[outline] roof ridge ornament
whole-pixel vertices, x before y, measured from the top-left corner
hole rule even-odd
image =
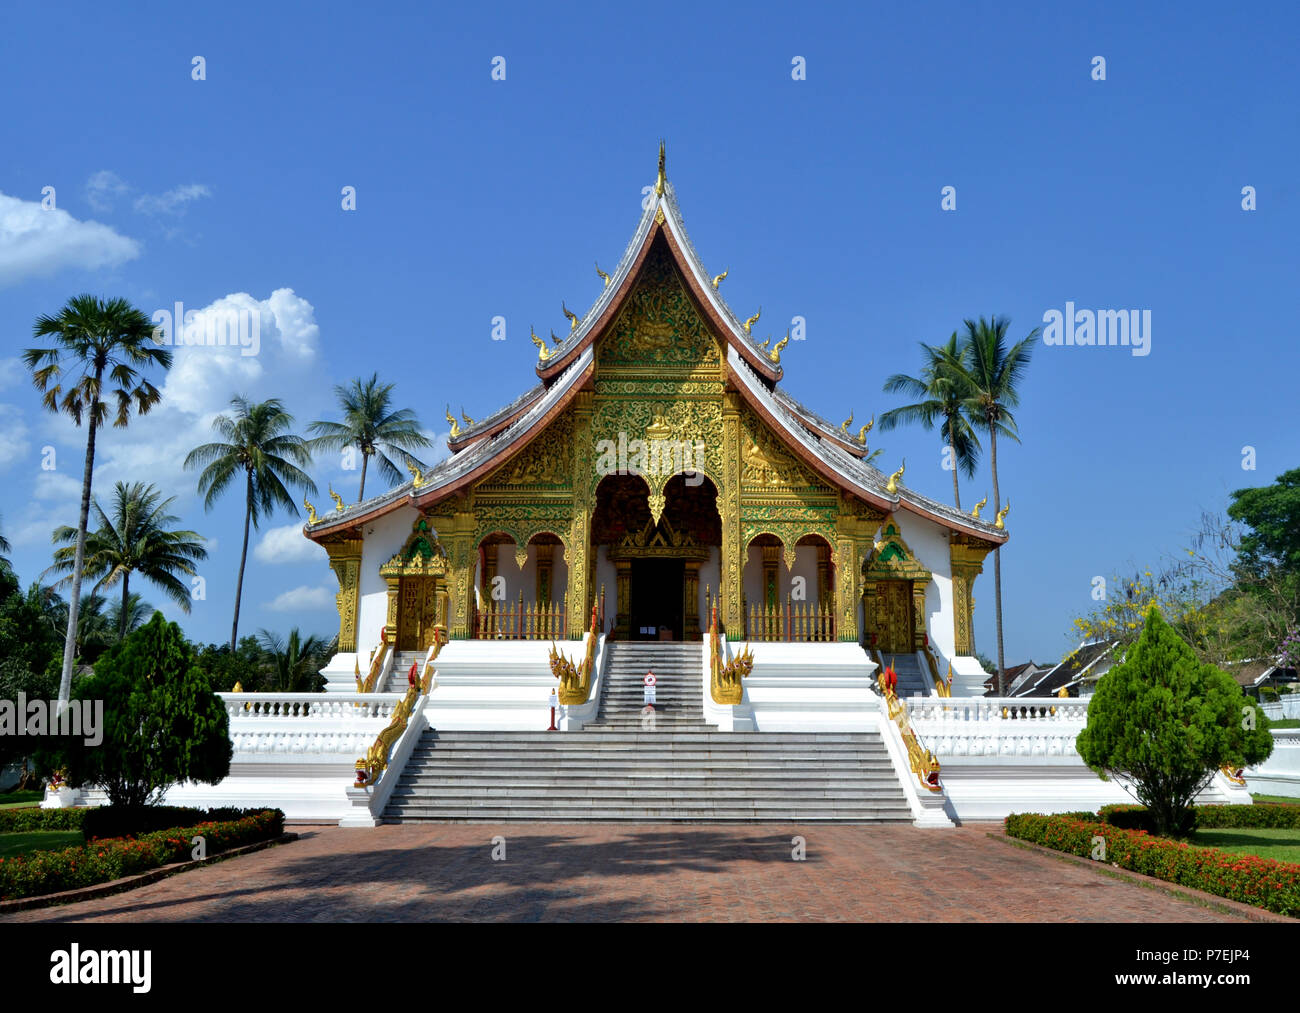
[[[336,506],[337,511],[341,512],[345,510],[344,502],[341,496],[332,489],[332,482],[328,484],[328,491],[329,495],[334,502]]]
[[[662,197],[665,191],[666,175],[666,168],[665,141],[661,139],[659,148],[657,180],[655,186],[655,192],[657,196]]]
[[[460,435],[459,423],[450,412],[449,403],[446,407],[445,417],[451,427],[449,436],[454,439]]]
[[[597,275],[602,279],[604,288],[608,288],[611,281],[610,275],[600,269],[598,262],[595,262]]]
[[[462,404],[461,411],[461,415],[467,427],[472,427],[476,424],[474,419],[468,416],[465,412]]]
[[[787,328],[787,333],[773,348],[768,354],[768,359],[774,364],[779,364],[781,352],[790,341],[790,332]]]
[[[841,424],[840,429],[841,433],[847,436],[854,420],[854,413],[851,409],[850,417]]]
[[[412,477],[412,485],[413,489],[418,489],[422,486],[424,479],[422,472],[413,462],[409,457],[406,462],[406,466]]]
[[[569,310],[563,299],[562,302],[562,310],[565,316],[570,319],[571,329],[571,333],[576,330],[579,324],[579,319],[576,314]]]
[[[551,353],[548,349],[544,340],[537,336],[531,324],[530,326],[530,339],[535,346],[539,349],[539,354],[538,358],[539,362],[543,362],[549,359]],[[456,425],[452,419],[453,427]]]
[[[874,413],[870,420],[860,430],[855,440],[865,448],[866,444],[866,434],[870,432],[874,425]]]
[[[980,519],[980,513],[982,509],[988,502],[988,495],[986,494],[974,507],[971,513],[971,517],[974,519]]]
[[[1010,500],[1008,499],[1006,506],[997,512],[994,527],[999,530],[1004,530],[1005,526],[1004,521],[1011,507]]]
[[[720,274],[715,276],[712,281],[712,286],[715,291],[717,291],[721,282],[726,279],[729,273],[729,269],[724,271]]]
[[[761,315],[761,305],[760,305],[757,312],[746,320],[743,325],[743,329],[746,335],[749,336],[751,332],[751,326],[760,319]]]
[[[310,525],[314,525],[320,522],[313,505],[304,498],[303,504],[308,513],[307,523]]]
[[[894,495],[898,493],[898,484],[904,474],[905,468],[905,459],[903,459],[899,469],[891,475],[886,486],[886,490],[889,494]]]

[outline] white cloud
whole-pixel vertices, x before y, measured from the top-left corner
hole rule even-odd
[[[77,220],[61,208],[46,209],[37,201],[26,201],[0,193],[0,286],[12,284],[29,277],[47,276],[68,268],[92,270],[116,266],[139,256],[140,248],[137,242],[98,222]]]
[[[336,602],[337,588],[328,586],[311,587],[305,584],[279,594],[274,600],[263,606],[270,611],[289,612],[333,608]]]
[[[211,196],[211,190],[204,184],[186,184],[157,195],[143,194],[134,201],[134,208],[138,212],[150,215],[183,215],[188,203],[199,198]]]
[[[92,175],[85,184],[86,199],[93,209],[103,212],[111,210],[117,198],[129,192],[130,188],[122,179],[110,170],[101,170]]]
[[[0,471],[6,470],[17,461],[28,455],[32,445],[28,438],[29,432],[21,411],[16,405],[0,404]]]
[[[33,499],[42,501],[73,500],[79,501],[82,490],[82,481],[64,473],[56,471],[40,471],[34,481],[31,495]]]
[[[18,357],[0,358],[0,391],[17,385],[22,381],[27,379],[26,367]]]
[[[326,561],[327,555],[321,547],[303,535],[301,524],[296,523],[268,529],[254,549],[253,554],[256,560],[266,563],[318,563]]]

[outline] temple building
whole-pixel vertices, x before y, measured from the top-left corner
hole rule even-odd
[[[394,652],[423,652],[440,636],[449,640],[560,640],[581,638],[596,607],[602,632],[617,640],[700,640],[716,606],[718,627],[730,641],[859,644],[872,654],[931,658],[974,696],[986,677],[974,660],[972,587],[987,554],[1007,539],[1002,524],[948,507],[903,485],[903,467],[887,475],[867,462],[869,425],[834,424],[783,392],[785,364],[798,355],[789,335],[758,340],[758,313],[742,318],[724,300],[726,271],[710,274],[687,234],[661,153],[658,177],[630,242],[612,274],[599,273],[602,289],[583,315],[563,307],[570,326],[563,338],[531,336],[537,351],[534,386],[483,420],[450,420],[449,457],[384,494],[319,515],[311,508],[304,534],[325,548],[338,579],[339,651],[333,670],[363,669],[382,643]]]

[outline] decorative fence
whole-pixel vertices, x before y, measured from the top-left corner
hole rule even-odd
[[[761,642],[832,642],[836,640],[834,610],[829,603],[794,602],[788,595],[785,603],[777,602],[773,605],[745,603],[745,640]]]
[[[950,698],[913,696],[908,702],[913,724],[940,756],[1077,756],[1074,740],[1087,723],[1088,699],[1045,699],[1041,701],[1027,701],[1023,698]]]
[[[567,632],[564,606],[554,602],[524,602],[522,592],[517,602],[500,602],[488,600],[477,611],[474,630],[476,639],[534,640],[550,640],[565,639]]]

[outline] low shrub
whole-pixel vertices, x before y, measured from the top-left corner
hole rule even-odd
[[[221,822],[238,820],[261,809],[246,810],[227,808],[207,810],[192,807],[156,806],[124,806],[108,805],[87,810],[82,828],[87,840],[135,836],[156,831],[202,822]]]
[[[250,811],[237,820],[200,822],[144,834],[134,839],[93,840],[83,846],[56,851],[41,851],[10,859],[0,859],[0,901],[54,893],[111,881],[191,858],[193,837],[203,836],[209,857],[247,844],[278,838],[283,832],[284,814],[279,810]]]
[[[65,830],[76,830],[81,829],[86,816],[90,810],[83,808],[46,809],[34,808],[20,808],[18,809],[0,809],[0,833]]]
[[[1192,807],[1193,825],[1196,829],[1241,828],[1300,828],[1300,806],[1268,803],[1250,805],[1213,805]],[[1102,807],[1097,816],[1100,821],[1125,829],[1154,831],[1145,806],[1129,804],[1116,804]],[[1088,815],[1064,814],[1086,819]]]
[[[1291,916],[1300,915],[1300,864],[1191,846],[1178,841],[1154,837],[1144,831],[1125,829],[1106,822],[1080,820],[1057,815],[1012,814],[1003,822],[1007,835],[1074,855],[1092,858],[1098,838],[1104,840],[1104,862],[1118,867]]]

